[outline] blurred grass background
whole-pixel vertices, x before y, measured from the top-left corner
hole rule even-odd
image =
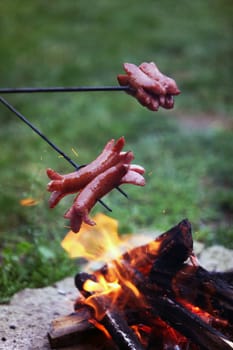
[[[128,149],[132,149],[136,157],[135,161],[146,168],[147,187],[143,188],[123,187],[131,199],[127,200],[115,191],[104,200],[113,210],[112,216],[119,221],[121,233],[143,230],[156,230],[165,231],[187,216],[192,223],[194,238],[209,244],[219,243],[232,248],[233,182],[232,178],[233,166],[232,72],[233,60],[232,26],[233,6],[230,0],[163,1],[147,0],[143,3],[138,0],[61,1],[43,1],[31,2],[24,0],[4,1],[0,2],[0,27],[1,31],[0,64],[1,87],[91,85],[116,85],[116,75],[122,72],[122,63],[126,61],[139,64],[143,61],[155,61],[164,73],[175,78],[183,94],[177,97],[174,110],[154,113],[145,109],[129,96],[123,92],[19,95],[5,96],[8,100],[79,164],[87,163],[96,157],[108,139],[125,135]],[[2,105],[0,109],[0,265],[0,299],[3,303],[16,291],[24,287],[36,287],[48,284],[76,271],[78,267],[63,253],[60,243],[67,231],[63,213],[71,203],[71,199],[64,199],[56,209],[48,210],[47,180],[44,169],[51,167],[64,173],[72,171],[72,167]],[[39,201],[38,206],[22,207],[18,201],[29,197]],[[103,211],[101,206],[97,205],[94,212]]]

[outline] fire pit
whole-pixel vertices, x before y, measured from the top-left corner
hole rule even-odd
[[[75,344],[102,344],[102,348],[111,349],[159,349],[194,349],[233,349],[233,297],[232,274],[210,272],[201,267],[198,263],[193,252],[193,243],[190,222],[185,219],[165,233],[147,244],[133,248],[113,259],[92,273],[83,272],[76,274],[75,283],[82,296],[77,299],[74,306],[75,312],[53,322],[49,337],[51,348],[57,348]]]

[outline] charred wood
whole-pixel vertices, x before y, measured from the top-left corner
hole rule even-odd
[[[85,299],[91,296],[93,303],[92,317],[102,324],[109,333],[117,346],[121,349],[130,350],[143,349],[143,346],[153,349],[153,343],[156,349],[163,349],[186,350],[187,346],[192,350],[203,350],[211,348],[213,350],[227,350],[232,349],[231,337],[233,332],[233,286],[228,282],[232,275],[228,274],[211,273],[199,266],[191,265],[185,261],[193,254],[193,245],[190,222],[184,220],[150,243],[133,249],[107,264],[92,274],[80,273],[75,277],[75,284]],[[100,274],[107,282],[111,282],[116,278],[120,287],[121,291],[112,304],[110,294],[100,295],[83,290],[84,283],[89,279],[98,284]],[[183,346],[172,337],[165,345],[164,340],[170,338],[167,336],[161,337],[155,328],[165,331],[169,328],[180,334],[180,338],[184,338]],[[131,328],[140,324],[152,330],[145,335],[144,340],[138,338]],[[135,286],[140,293],[140,297],[136,297],[125,281]],[[76,303],[75,309],[79,308],[79,299]],[[199,307],[199,313],[191,310]],[[156,320],[163,320],[163,326]],[[100,313],[97,317],[96,308]]]
[[[216,274],[211,273],[199,266],[192,266],[184,263],[181,268],[167,269],[160,268],[158,269],[153,268],[150,275],[150,281],[155,285],[160,286],[163,290],[164,293],[172,295],[174,297],[188,301],[208,312],[216,316],[221,316],[227,318],[232,324],[233,320],[233,287],[231,285]]]
[[[137,337],[134,333],[133,331],[128,325],[124,317],[119,313],[115,311],[110,311],[108,310],[105,315],[101,322],[105,327],[108,331],[112,338],[118,346],[120,350],[142,350],[144,349]]]
[[[145,275],[148,275],[153,265],[156,264],[156,267],[178,267],[192,254],[193,248],[193,242],[192,237],[191,226],[190,222],[186,218],[169,230],[162,234],[151,243],[132,249],[123,255],[121,259],[123,261],[130,263],[130,265]]]
[[[159,315],[162,319],[193,342],[198,345],[203,349],[208,350],[208,349],[215,350],[232,350],[232,347],[224,340],[225,336],[207,324],[199,317],[193,313],[188,310],[176,301],[166,297],[157,297],[155,303],[154,299],[150,297],[149,301],[152,307]]]
[[[228,270],[230,271],[218,272],[210,272],[210,275],[214,277],[212,278],[218,278],[226,282],[232,286],[233,286],[233,270]]]
[[[106,310],[102,319],[98,321],[104,326],[111,336],[115,343],[119,348],[121,350],[144,350],[140,342],[137,337],[129,326],[125,318],[125,316],[121,316],[121,314],[115,310],[111,310],[107,308],[107,304],[108,306],[107,297],[104,298],[104,301],[102,297],[96,297],[95,302],[98,308],[103,310],[106,309]],[[79,290],[85,297],[90,296],[83,289],[83,285],[87,279],[91,279],[94,281],[96,280],[94,275],[90,275],[85,273],[80,273],[76,275],[75,280],[76,286],[78,286]],[[75,309],[77,310],[79,306],[79,301],[78,299],[75,305]]]

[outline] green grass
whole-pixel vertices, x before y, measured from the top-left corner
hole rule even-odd
[[[116,85],[116,75],[122,72],[122,63],[126,61],[137,63],[152,60],[157,62],[161,70],[175,78],[182,92],[176,99],[176,105],[174,111],[149,112],[128,95],[120,92],[71,94],[50,94],[7,96],[9,100],[53,141],[77,162],[81,164],[92,161],[108,139],[125,135],[128,149],[132,149],[136,157],[135,162],[145,165],[147,184],[146,189],[123,187],[129,195],[129,201],[115,191],[104,199],[113,210],[112,216],[120,221],[120,232],[135,232],[142,229],[165,230],[187,216],[193,225],[194,237],[208,244],[220,243],[233,248],[232,214],[233,210],[232,169],[233,140],[232,135],[232,52],[232,22],[233,8],[229,0],[215,0],[188,2],[184,0],[175,3],[170,0],[159,1],[149,0],[144,4],[139,0],[119,1],[83,1],[29,2],[25,0],[11,2],[5,1],[0,2],[1,23],[1,59],[0,71],[2,87],[12,86]],[[71,203],[71,199],[64,200],[55,210],[48,210],[47,178],[44,169],[51,167],[62,172],[70,172],[72,167],[11,113],[1,106],[0,111],[1,126],[0,131],[0,261],[2,270],[0,276],[0,300],[5,301],[16,291],[24,287],[37,287],[51,283],[69,274],[74,274],[78,266],[67,258],[59,243],[67,231],[63,213]],[[40,201],[35,207],[20,207],[19,200],[30,196]],[[201,124],[208,118],[215,118],[217,123]],[[99,203],[94,211],[104,211]],[[78,159],[72,151],[72,147],[78,152]]]

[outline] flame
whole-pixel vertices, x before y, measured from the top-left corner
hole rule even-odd
[[[111,336],[105,327],[100,323],[94,319],[90,319],[89,322],[90,323],[94,325],[94,326],[100,330],[105,334],[106,338],[111,339]]]
[[[29,197],[27,198],[21,199],[19,202],[21,206],[34,206],[38,204],[39,202],[40,201],[33,198]]]
[[[99,274],[98,278],[96,282],[89,279],[83,284],[83,289],[91,294],[87,299],[86,297],[85,303],[93,308],[95,312],[95,318],[100,321],[104,316],[107,309],[114,307],[115,304],[119,296],[122,292],[122,288],[118,281],[109,282],[105,279],[103,275]]]
[[[85,282],[83,288],[85,291],[104,294],[108,294],[108,293],[118,289],[121,287],[116,279],[114,282],[107,282],[102,274],[101,276],[100,274],[98,281],[98,282],[93,281],[89,279]]]
[[[90,261],[107,261],[115,258],[120,255],[120,250],[123,244],[123,240],[120,239],[118,235],[118,225],[117,221],[99,212],[93,219],[96,223],[96,225],[92,227],[86,224],[83,225],[79,233],[75,234],[73,231],[69,231],[66,236],[61,243],[62,247],[66,250],[71,258],[85,258]]]
[[[118,223],[119,222],[99,212],[94,218],[96,225],[92,227],[84,224],[78,234],[69,231],[61,243],[62,247],[66,250],[71,258],[85,258],[88,262],[85,269],[92,272],[94,267],[93,278],[87,279],[82,286],[82,290],[90,296],[85,297],[85,303],[92,307],[95,313],[95,319],[100,320],[104,315],[106,310],[116,307],[123,308],[128,303],[136,303],[143,308],[145,305],[144,299],[139,291],[133,282],[133,278],[134,270],[130,271],[130,267],[126,268],[127,260],[130,260],[130,266],[137,266],[138,271],[144,273],[151,268],[151,262],[150,257],[156,255],[160,247],[161,241],[151,241],[151,236],[139,235],[125,235],[119,236],[118,231]],[[101,270],[104,262],[105,271]],[[143,255],[146,259],[141,259]]]
[[[123,309],[125,305],[135,298],[139,299],[140,293],[137,288],[130,279],[124,268],[121,263],[121,259],[119,258],[105,265],[105,273],[101,270],[95,271],[93,275],[94,279],[87,279],[84,283],[82,288],[86,292],[91,296],[85,298],[85,303],[93,308],[95,312],[95,317],[98,321],[102,319],[107,309],[114,309],[116,306]],[[143,302],[143,297],[139,303],[139,304]]]
[[[146,347],[147,342],[148,344],[148,339],[144,340],[146,339],[143,338],[149,337],[152,330],[151,327],[143,324],[139,324],[135,325],[132,325],[131,328],[134,332],[142,344]],[[145,336],[146,334],[146,337]]]
[[[80,290],[83,296],[82,303],[91,307],[93,313],[89,322],[104,332],[108,339],[110,336],[107,330],[100,322],[109,310],[122,312],[127,304],[128,310],[146,313],[150,306],[149,306],[143,293],[143,288],[140,287],[140,274],[147,277],[157,256],[167,248],[163,245],[166,234],[160,235],[155,241],[143,234],[143,246],[141,240],[135,240],[135,236],[142,237],[133,234],[134,244],[130,246],[130,240],[128,235],[124,235],[121,239],[118,234],[118,225],[117,221],[103,214],[99,213],[94,218],[96,225],[92,227],[84,224],[78,235],[71,231],[69,231],[64,239],[61,243],[62,247],[66,250],[71,258],[84,258],[92,262],[104,262],[100,267],[90,274],[80,274]],[[151,335],[166,340],[166,348],[190,348],[190,341],[184,336],[160,318],[153,315],[149,322],[150,325],[140,324],[129,324],[143,346],[147,347]],[[208,324],[223,327],[228,325],[227,321],[219,318],[177,296],[176,300],[188,310],[199,317]],[[137,285],[142,292],[138,290]],[[90,264],[86,265],[90,268]]]
[[[86,266],[86,270],[90,270],[97,265],[98,261],[103,267],[103,262],[107,267],[107,271],[103,274],[101,269],[94,272],[94,280],[90,278],[82,285],[83,291],[87,292],[90,296],[85,299],[85,303],[91,306],[95,310],[95,319],[101,319],[105,312],[106,308],[112,308],[115,304],[123,306],[133,297],[140,298],[140,293],[132,281],[130,276],[125,272],[125,268],[122,264],[122,254],[127,251],[131,251],[132,245],[130,242],[131,235],[123,235],[121,239],[118,233],[118,222],[115,220],[99,212],[94,218],[96,225],[92,227],[84,224],[79,233],[76,234],[70,230],[61,243],[62,247],[66,250],[71,258],[84,258],[88,260],[88,264]],[[135,247],[136,250],[131,258],[132,260],[136,259],[135,262],[140,258],[141,250]],[[153,251],[159,244],[153,243],[149,250]],[[151,237],[146,238],[145,234],[143,237],[143,244],[146,240],[151,242]],[[134,238],[133,246],[138,246],[139,241]],[[138,236],[141,244],[141,236]]]
[[[193,313],[197,315],[199,317],[205,322],[212,325],[214,322],[215,326],[216,324],[222,327],[227,327],[228,325],[228,321],[222,318],[215,316],[214,313],[210,313],[204,310],[199,307],[188,302],[182,299],[178,299],[178,300],[185,308],[189,310]]]

